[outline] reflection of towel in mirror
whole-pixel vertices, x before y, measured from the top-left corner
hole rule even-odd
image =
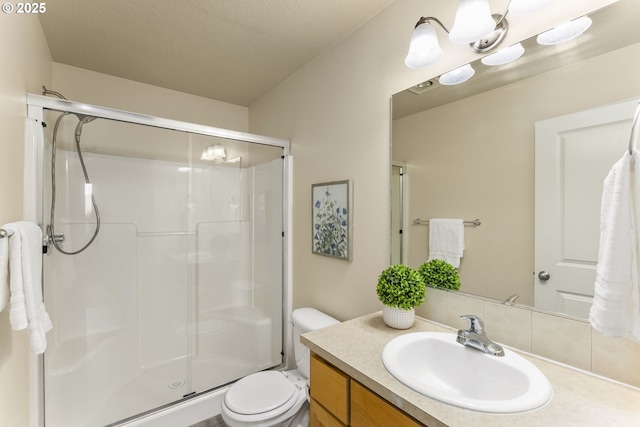
[[[12,234],[8,239],[8,254],[10,298],[10,323],[14,330],[28,329],[31,350],[36,354],[42,354],[46,348],[46,333],[53,327],[44,305],[42,291],[42,233],[39,226],[30,222],[21,221],[4,225],[3,228]]]
[[[632,175],[631,168],[631,155],[627,152],[612,168],[604,182],[602,197],[599,253],[596,271],[595,293],[589,319],[592,326],[604,335],[615,336],[624,336],[630,333],[640,341],[640,308],[638,294],[638,222],[633,213],[639,207],[640,201],[638,197],[640,190],[640,160],[635,160],[637,172]],[[636,181],[635,196],[633,192],[632,178]],[[632,156],[637,159],[637,152]]]
[[[8,237],[0,238],[0,311],[2,311],[8,304],[10,296],[9,282],[8,269],[8,242],[9,238]]]
[[[459,267],[461,258],[465,247],[464,242],[464,224],[462,219],[434,218],[429,220],[429,260],[440,259],[445,261],[457,268]]]

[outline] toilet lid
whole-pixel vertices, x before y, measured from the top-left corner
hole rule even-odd
[[[267,412],[278,408],[283,411],[285,411],[296,402],[295,396],[297,388],[279,372],[275,371],[264,371],[247,376],[236,382],[227,392],[224,397],[225,405],[231,410],[236,413],[246,415],[252,415]],[[281,408],[284,404],[287,407]]]

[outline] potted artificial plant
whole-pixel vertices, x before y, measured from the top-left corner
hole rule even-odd
[[[378,279],[376,290],[379,299],[383,304],[383,319],[388,326],[398,329],[407,329],[413,325],[415,317],[415,307],[421,304],[425,300],[426,290],[424,279],[416,270],[401,264],[397,264],[389,267],[382,272]]]
[[[452,265],[445,261],[440,259],[433,259],[422,264],[417,270],[424,280],[426,286],[452,290],[460,290],[460,279],[456,269]]]

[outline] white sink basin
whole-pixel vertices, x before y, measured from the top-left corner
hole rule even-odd
[[[536,409],[546,404],[552,396],[552,387],[542,372],[531,363],[509,349],[505,349],[505,356],[501,357],[489,355],[457,343],[455,335],[450,333],[418,332],[403,335],[391,340],[385,347],[382,354],[382,361],[387,370],[402,383],[417,392],[433,399],[462,408],[491,413],[515,413]]]

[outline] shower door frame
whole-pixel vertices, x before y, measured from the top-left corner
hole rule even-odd
[[[44,140],[42,128],[45,109],[74,113],[123,122],[234,140],[282,148],[283,152],[283,221],[282,225],[283,237],[283,301],[282,306],[283,322],[282,339],[284,354],[283,363],[287,364],[291,347],[291,323],[288,318],[292,308],[292,268],[291,264],[292,254],[292,159],[289,140],[237,131],[153,116],[32,94],[27,94],[27,124],[25,130],[23,209],[24,220],[38,223],[42,228],[43,208],[42,204],[44,160],[43,156]],[[44,427],[44,356],[30,353],[29,368],[29,427]],[[33,126],[34,120],[37,126]]]

